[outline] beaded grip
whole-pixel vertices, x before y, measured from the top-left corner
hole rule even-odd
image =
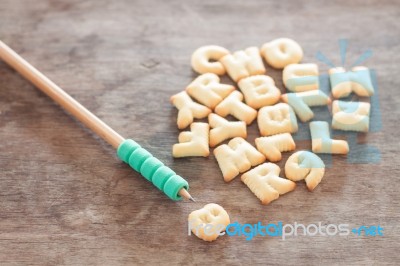
[[[125,139],[119,146],[117,150],[117,154],[120,159],[131,166],[135,170],[140,173],[155,186],[166,194],[170,198],[175,201],[181,200],[181,196],[178,193],[182,188],[189,189],[188,182],[164,164],[133,140],[129,139]]]

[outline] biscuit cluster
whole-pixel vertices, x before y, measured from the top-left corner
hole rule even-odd
[[[333,100],[319,88],[319,70],[316,64],[300,63],[303,57],[303,50],[297,42],[286,38],[280,38],[264,44],[261,48],[253,47],[231,53],[225,48],[213,45],[201,47],[194,52],[191,59],[192,68],[200,75],[181,92],[171,97],[171,102],[178,110],[177,124],[179,129],[184,129],[190,126],[190,131],[182,131],[179,136],[179,142],[173,146],[173,157],[201,156],[206,157],[210,155],[210,147],[215,147],[213,152],[226,182],[230,181],[240,174],[242,180],[263,204],[267,204],[295,188],[295,181],[305,180],[308,189],[312,191],[320,183],[325,171],[325,164],[315,153],[346,154],[350,151],[346,140],[335,140],[330,137],[330,125],[323,121],[313,121],[309,123],[312,140],[312,151],[299,151],[291,155],[285,165],[285,178],[279,177],[280,167],[273,163],[282,160],[281,152],[294,151],[296,146],[291,134],[296,133],[298,129],[297,118],[302,122],[310,122],[315,117],[311,107],[317,106],[332,105],[332,128],[341,130],[367,132],[369,128],[370,103],[364,102],[349,102],[338,100]],[[334,68],[329,70],[332,95],[335,99],[345,97],[352,93],[362,96],[371,96],[374,92],[368,68],[359,66],[347,72],[342,68]],[[282,69],[283,81],[288,93],[282,94],[272,78],[266,75],[263,59],[273,68]],[[247,127],[256,119],[261,136],[255,140],[255,147],[246,141]],[[231,79],[237,83],[239,91],[234,86],[220,83],[219,75],[228,74]],[[208,117],[208,123],[194,122],[194,119],[200,119]],[[229,121],[224,118],[230,115],[238,121]],[[227,144],[220,144],[231,138]]]

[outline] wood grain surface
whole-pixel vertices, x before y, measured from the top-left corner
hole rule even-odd
[[[0,0],[0,38],[84,105],[125,137],[133,138],[190,182],[192,194],[198,202],[172,202],[126,165],[118,160],[113,149],[76,121],[6,65],[0,61],[0,265],[188,265],[192,264],[241,265],[254,264],[277,265],[395,265],[399,263],[400,210],[399,175],[399,117],[400,5],[398,1],[233,1],[170,1],[40,0],[34,1]],[[311,194],[301,181],[295,190],[264,207],[238,178],[226,185],[214,157],[173,159],[170,151],[179,134],[176,124],[177,110],[169,103],[169,97],[182,90],[196,75],[190,68],[190,54],[201,45],[218,44],[232,51],[260,44],[278,37],[291,37],[301,44],[305,53],[304,62],[318,63],[322,75],[330,68],[316,59],[317,52],[321,51],[336,64],[340,64],[339,39],[349,39],[346,63],[354,62],[365,50],[371,49],[373,56],[364,63],[375,71],[379,94],[382,128],[378,131],[358,136],[358,142],[376,147],[380,154],[380,162],[358,164],[350,163],[344,156],[334,156],[322,182]],[[249,242],[242,237],[222,237],[212,243],[206,243],[193,236],[187,236],[187,215],[211,201],[220,204],[229,212],[232,221],[243,223],[272,222],[295,223],[346,223],[352,226],[381,225],[384,229],[384,236],[300,236],[282,240],[277,237],[256,237]],[[283,91],[281,72],[267,67],[268,73]],[[248,129],[250,143],[259,135],[257,126],[254,122]],[[297,141],[298,149],[310,149],[310,141]],[[281,168],[291,153],[287,153],[279,164]]]

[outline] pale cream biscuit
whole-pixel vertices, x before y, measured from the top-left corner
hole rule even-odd
[[[277,134],[282,133],[292,133],[297,132],[298,128],[297,120],[295,115],[292,109],[288,104],[284,103],[279,103],[272,106],[268,106],[262,107],[259,111],[257,121],[258,119],[258,125],[260,132],[261,136],[268,136]]]
[[[185,91],[179,93],[174,95],[170,99],[172,104],[179,110],[178,114],[177,123],[179,129],[183,129],[190,125],[195,118],[199,119],[207,117],[211,113],[210,109],[204,106],[193,101]]]
[[[213,73],[217,75],[224,75],[226,71],[224,67],[218,60],[229,53],[229,51],[223,47],[215,45],[209,45],[207,46],[203,46],[199,48],[192,54],[191,61],[192,68],[197,72],[201,74],[208,73]]]
[[[295,143],[290,133],[281,133],[283,134],[272,135],[274,136],[256,138],[255,141],[257,149],[266,157],[266,159],[272,162],[276,162],[281,160],[282,156],[281,152],[291,151],[295,149],[296,147]]]
[[[266,62],[274,68],[278,69],[282,69],[287,65],[295,63],[299,63],[303,57],[303,51],[301,47],[298,43],[291,39],[287,38],[279,38],[267,43],[262,45],[261,52]]]
[[[310,123],[310,127],[312,142],[312,151],[315,153],[343,154],[347,154],[349,151],[349,147],[347,141],[343,140],[335,140],[330,138],[329,126],[327,122],[323,121],[314,121]]]
[[[369,68],[362,66],[353,67],[351,71],[346,72],[344,68],[342,67],[331,68],[329,71],[331,88],[331,91],[334,98],[340,98],[348,96],[349,94],[353,92],[359,96],[364,97],[368,97],[374,95],[374,89],[371,78]]]
[[[234,86],[226,84],[220,84],[220,78],[216,75],[211,73],[207,73],[197,77],[193,82],[189,84],[186,90],[188,94],[200,103],[212,109],[218,104],[233,91],[236,90]]]
[[[282,74],[285,87],[289,90],[295,92],[301,92],[319,89],[319,72],[317,64],[307,63],[305,64],[291,64],[285,67]]]
[[[325,165],[321,159],[315,154],[311,152],[305,151],[298,151],[290,156],[287,161],[285,165],[285,174],[287,178],[293,181],[299,181],[305,179],[306,185],[310,191],[314,190],[316,186],[320,183],[324,175],[325,171]]]
[[[333,116],[332,121],[332,128],[341,130],[350,131],[368,132],[369,128],[370,103],[364,102],[347,102],[343,101],[335,100],[332,105],[332,112]]]
[[[179,143],[173,145],[173,157],[177,158],[181,157],[198,156],[207,157],[209,154],[209,125],[206,123],[194,122],[196,123],[192,123],[190,127],[191,131],[184,131],[179,134]]]
[[[247,172],[241,176],[242,182],[246,184],[249,188],[261,201],[261,203],[265,205],[270,203],[270,202],[279,198],[279,196],[291,191],[295,189],[296,185],[293,181],[279,177],[280,169],[278,165],[271,163],[264,163]]]
[[[230,95],[226,97],[223,101],[216,106],[215,111],[220,116],[225,117],[230,114],[239,120],[244,121],[248,126],[255,119],[257,115],[257,111],[249,106],[242,102],[243,100],[243,94],[238,91],[233,91]]]
[[[223,175],[225,182],[229,182],[239,174],[244,172],[248,170],[253,166],[263,163],[265,159],[264,155],[261,153],[254,147],[242,138],[237,137],[229,141],[228,145],[224,144],[219,146],[214,150],[214,154],[216,158]]]
[[[310,120],[314,117],[314,114],[310,107],[327,105],[331,103],[331,99],[323,92],[320,90],[313,90],[309,91],[294,93],[288,93],[281,96],[282,101],[289,104],[302,122],[306,122]]]
[[[191,212],[188,217],[189,230],[198,237],[203,240],[210,242],[215,240],[221,235],[222,235],[226,228],[230,223],[230,219],[228,214],[223,207],[215,203],[211,203],[206,205],[201,209]]]
[[[241,79],[238,84],[238,85],[244,96],[246,104],[255,109],[258,109],[264,106],[272,105],[278,102],[281,94],[279,89],[275,85],[274,81],[271,77],[264,75],[257,75]]]
[[[227,72],[232,79],[237,83],[240,79],[254,75],[258,75],[263,74],[266,72],[260,53],[259,49],[256,47],[250,47],[244,50],[236,51],[235,53],[226,55],[219,60],[224,66]]]
[[[212,113],[208,116],[209,125],[212,129],[210,131],[210,142],[209,140],[210,147],[214,147],[225,140],[236,137],[240,137],[245,138],[247,137],[247,130],[246,123],[242,121],[229,121],[216,114]]]

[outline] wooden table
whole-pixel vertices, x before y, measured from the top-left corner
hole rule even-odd
[[[399,260],[399,201],[399,111],[400,5],[395,1],[329,1],[247,1],[137,1],[28,1],[0,0],[0,38],[122,135],[136,140],[190,182],[191,192],[198,202],[172,202],[117,158],[113,149],[78,123],[1,61],[0,68],[0,265],[105,265],[168,264],[259,264],[278,265],[362,264],[395,265]],[[376,147],[380,153],[380,162],[366,164],[349,163],[344,156],[334,156],[322,182],[311,194],[301,181],[295,190],[264,207],[238,178],[226,185],[214,157],[172,159],[171,146],[177,142],[176,110],[169,102],[169,97],[182,90],[196,76],[189,65],[191,53],[202,44],[218,44],[232,51],[263,43],[278,37],[289,37],[298,41],[305,50],[304,62],[318,63],[321,74],[326,74],[329,67],[317,60],[315,55],[320,50],[336,64],[340,64],[338,39],[349,39],[346,63],[353,63],[366,49],[371,49],[374,55],[364,63],[375,71],[378,85],[382,127],[380,131],[358,136],[358,141]],[[229,213],[232,221],[243,223],[274,222],[311,224],[320,222],[324,224],[381,225],[384,229],[384,236],[298,236],[283,240],[278,237],[256,237],[249,242],[242,237],[222,237],[211,244],[187,235],[187,217],[190,212],[210,202],[220,203]],[[268,74],[276,80],[277,86],[283,90],[281,72],[268,67]],[[258,136],[257,124],[249,126],[249,142]],[[298,149],[310,149],[310,141],[298,141]],[[279,164],[282,168],[290,153]]]

